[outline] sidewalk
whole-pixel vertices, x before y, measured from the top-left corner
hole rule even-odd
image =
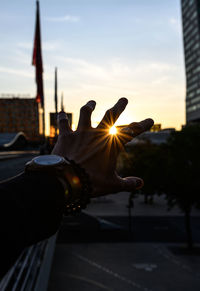
[[[91,203],[87,207],[87,208],[84,212],[87,214],[95,216],[128,216],[128,208],[127,208],[129,196],[129,192],[121,192],[117,194],[112,194],[108,196],[95,199],[92,199]],[[164,195],[160,196],[155,195],[154,199],[154,203],[151,205],[144,203],[144,199],[143,195],[139,195],[138,197],[134,199],[134,209],[132,209],[131,214],[133,216],[182,216],[184,215],[177,206],[168,212],[167,208],[167,202]],[[194,209],[192,211],[192,216],[200,216],[200,210]]]

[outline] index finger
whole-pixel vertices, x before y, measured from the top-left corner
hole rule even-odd
[[[59,112],[57,120],[59,129],[59,135],[62,135],[68,133],[72,131],[69,125],[68,120],[67,114],[63,111]]]
[[[118,118],[124,110],[125,109],[127,104],[128,104],[128,100],[124,97],[123,97],[118,100],[118,101],[113,107],[106,111],[106,112],[103,118],[97,127],[98,128],[107,128],[112,127]]]

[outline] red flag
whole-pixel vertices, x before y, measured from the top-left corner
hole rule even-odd
[[[36,19],[35,30],[34,45],[33,52],[32,65],[34,65],[36,70],[36,79],[37,89],[36,102],[41,103],[41,104],[44,109],[44,103],[43,84],[43,75],[42,77],[43,71],[42,55],[41,46],[41,41],[40,22],[39,3],[39,1],[36,1],[36,6],[37,4],[36,11]]]

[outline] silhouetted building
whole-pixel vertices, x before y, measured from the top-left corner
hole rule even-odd
[[[158,145],[166,143],[172,132],[176,130],[174,129],[167,129],[156,132],[152,132],[150,131],[145,132],[138,136],[137,136],[130,141],[130,142],[125,145],[129,147],[139,144],[142,144],[148,142],[153,143],[151,144],[156,144]]]
[[[162,127],[161,128],[161,124],[155,124],[151,127],[150,131],[153,132],[157,132],[161,131]]]
[[[185,59],[186,81],[186,123],[195,122],[200,122],[200,0],[181,0],[182,10],[182,17],[183,35],[184,49]]]
[[[26,136],[28,138],[32,140],[38,140],[43,133],[42,122],[42,110],[39,104],[35,102],[35,98],[18,98],[12,97],[14,98],[0,98],[0,133],[12,133],[23,132]]]

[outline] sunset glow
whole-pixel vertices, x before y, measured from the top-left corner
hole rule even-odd
[[[130,1],[117,1],[117,5],[112,1],[84,1],[76,0],[71,2],[62,0],[52,1],[42,0],[40,4],[41,30],[43,63],[44,91],[46,126],[46,134],[49,135],[49,112],[55,112],[54,95],[54,67],[58,67],[58,111],[61,107],[61,92],[64,96],[64,106],[66,111],[73,113],[73,123],[77,126],[79,118],[80,107],[90,100],[95,100],[97,104],[92,116],[92,123],[95,128],[103,117],[106,110],[113,107],[120,97],[125,96],[129,102],[126,109],[119,118],[116,125],[124,125],[150,117],[154,119],[156,123],[162,124],[162,128],[173,127],[180,129],[185,122],[185,80],[182,35],[180,1],[176,0],[162,1]],[[2,94],[27,94],[32,97],[36,95],[35,72],[31,63],[35,22],[35,1],[30,1],[21,0],[14,4],[10,1],[3,1],[0,33],[1,37],[0,72]]]

